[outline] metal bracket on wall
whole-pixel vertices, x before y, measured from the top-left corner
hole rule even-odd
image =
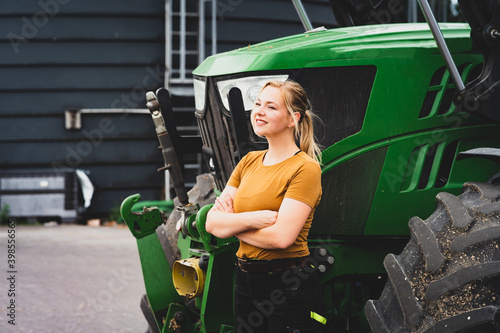
[[[150,111],[147,109],[128,109],[118,108],[114,109],[111,108],[107,109],[69,109],[65,110],[65,128],[68,130],[77,130],[81,129],[82,125],[81,116],[83,114],[140,114],[145,114],[150,115]]]

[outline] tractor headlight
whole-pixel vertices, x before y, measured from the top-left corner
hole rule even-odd
[[[198,78],[194,77],[193,80],[194,93],[195,101],[195,109],[199,111],[200,111],[204,110],[206,101],[206,80],[200,79],[202,78]]]
[[[266,82],[271,81],[285,81],[288,77],[288,75],[270,75],[268,76],[260,76],[246,77],[235,79],[223,80],[217,82],[217,87],[223,103],[224,107],[229,111],[229,107],[228,94],[230,90],[234,87],[239,88],[242,94],[243,101],[245,110],[252,110],[254,106],[256,98],[262,87]]]

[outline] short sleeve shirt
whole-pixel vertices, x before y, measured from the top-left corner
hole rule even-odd
[[[313,217],[314,211],[321,199],[321,169],[318,163],[303,151],[279,163],[267,166],[262,163],[267,150],[250,152],[238,163],[227,184],[237,188],[234,200],[234,209],[236,213],[260,210],[269,210],[278,211],[284,198],[291,198],[309,205],[312,209],[296,241],[289,247],[285,249],[262,249],[241,241],[237,256],[241,258],[266,259],[273,259],[293,257],[300,257],[309,255],[307,240]]]

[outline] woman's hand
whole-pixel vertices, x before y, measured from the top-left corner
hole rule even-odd
[[[245,242],[254,246],[266,249],[284,249],[290,246],[294,243],[303,227],[312,209],[309,205],[300,201],[288,198],[285,198],[280,207],[279,216],[274,223],[268,227],[250,229],[237,234],[236,237]],[[256,213],[260,213],[264,211],[257,211]],[[278,213],[274,212],[278,217]]]
[[[277,221],[278,211],[264,210],[259,211],[254,211],[245,213],[249,221],[249,229],[259,229],[271,226]],[[216,200],[212,209],[215,213],[215,211],[227,213],[234,213],[234,209],[233,200],[232,196],[228,193],[222,193]]]
[[[207,220],[205,226],[206,231],[220,238],[228,238],[244,231],[254,229],[254,230],[266,228],[275,224],[279,213],[275,211],[266,210],[238,213],[234,213],[233,199],[238,188],[227,186],[216,200],[213,206],[207,215]]]
[[[260,229],[272,226],[278,218],[278,212],[270,210],[259,210],[255,211],[246,213],[249,220],[250,226],[249,224],[250,229]],[[215,212],[234,213],[233,197],[228,193],[222,193],[215,201],[215,203],[212,209]]]
[[[229,213],[234,213],[234,209],[233,200],[232,196],[228,193],[224,193],[224,191],[216,200],[214,205],[212,209],[213,211],[217,211]]]

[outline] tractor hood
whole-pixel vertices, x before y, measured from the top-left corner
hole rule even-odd
[[[318,61],[348,59],[361,59],[374,56],[374,52],[386,50],[393,52],[397,48],[415,47],[415,42],[421,43],[421,47],[436,48],[436,44],[426,23],[418,24],[398,24],[366,26],[343,28],[304,33],[247,46],[236,50],[215,55],[208,58],[194,70],[193,74],[200,76],[216,76],[263,70],[275,69],[305,68],[310,61]],[[460,53],[470,51],[471,43],[464,43],[464,39],[470,39],[470,29],[469,24],[455,23],[440,24],[444,36],[451,51]],[[315,58],[311,60],[311,54],[315,54]]]

